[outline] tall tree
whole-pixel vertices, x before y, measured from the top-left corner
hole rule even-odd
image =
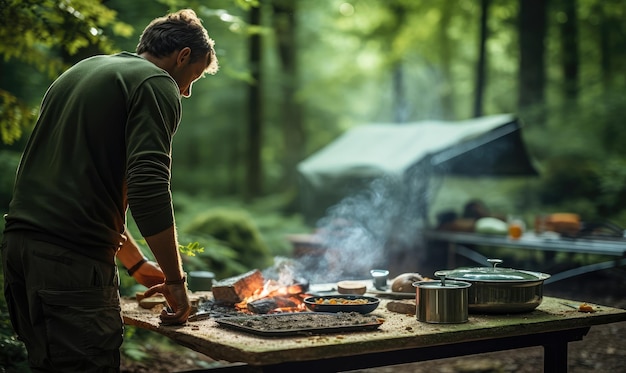
[[[601,61],[600,59],[603,87],[605,91],[608,91],[611,83],[612,67],[613,67],[611,62],[610,33],[609,17],[604,10],[602,3],[596,5],[595,10],[600,20],[599,25],[598,41],[600,49],[600,53]]]
[[[485,86],[486,74],[485,76],[486,64],[486,44],[488,37],[488,19],[490,0],[481,0],[481,15],[480,22],[479,45],[479,57],[476,69],[476,86],[474,108],[473,112],[475,117],[482,116],[483,104],[483,98]]]
[[[253,32],[250,38],[249,62],[251,72],[252,82],[249,86],[248,99],[248,138],[247,169],[246,198],[252,198],[260,196],[262,189],[262,165],[261,160],[263,108],[261,86],[262,88],[262,51],[261,34],[258,32]],[[260,29],[261,21],[261,6],[254,6],[250,8],[250,27]]]
[[[626,135],[623,130],[622,119],[626,113],[626,96],[624,86],[623,69],[618,68],[626,63],[626,55],[623,46],[626,41],[626,28],[623,23],[626,15],[626,8],[622,0],[605,0],[596,2],[591,7],[591,16],[593,20],[594,43],[598,50],[598,60],[601,85],[597,91],[601,94],[594,101],[593,109],[602,114],[593,122],[595,130],[601,133],[603,149],[610,154],[612,160],[617,159],[616,155],[626,155],[626,150],[623,145],[626,141]]]
[[[276,39],[281,71],[280,87],[282,92],[281,96],[282,114],[281,122],[282,126],[283,143],[285,151],[285,155],[283,159],[283,178],[282,185],[288,190],[297,187],[297,164],[304,158],[305,140],[304,122],[301,102],[295,99],[299,84],[299,65],[297,59],[297,1],[289,0],[274,0],[272,4],[273,8],[273,28]]]
[[[534,122],[541,124],[546,123],[542,110],[545,99],[546,72],[545,55],[545,43],[547,24],[547,6],[548,0],[519,0],[519,20],[518,27],[520,56],[519,61],[519,79],[518,106],[520,111],[532,116]]]
[[[407,121],[408,117],[408,106],[405,83],[405,70],[402,58],[397,58],[392,61],[392,74],[393,78],[392,83],[393,104],[394,120],[397,123],[403,123]],[[395,20],[393,28],[395,33],[399,33],[402,27],[405,27],[407,10],[404,3],[396,2],[392,2],[389,6]]]
[[[579,63],[578,44],[578,31],[577,0],[559,0],[559,5],[561,17],[559,17],[559,24],[561,43],[561,62],[563,74],[563,93],[567,101],[575,101],[578,96]]]
[[[452,24],[452,15],[454,8],[454,4],[455,0],[444,0],[444,4],[441,7],[441,13],[440,26],[437,31],[437,42],[442,73],[441,94],[442,110],[443,120],[452,120],[455,118],[454,111],[454,85],[452,81],[453,74],[452,71],[452,64],[453,46],[448,34],[450,25]]]
[[[592,12],[597,19],[597,27],[595,30],[600,53],[600,65],[603,88],[606,94],[614,89],[619,79],[614,79],[618,70],[623,71],[623,69],[615,69],[626,56],[622,47],[626,39],[626,27],[624,27],[624,19],[626,12],[623,1],[619,0],[603,0],[594,4]]]

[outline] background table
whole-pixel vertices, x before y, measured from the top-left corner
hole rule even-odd
[[[215,359],[244,364],[231,367],[239,371],[281,371],[297,369],[307,371],[332,372],[398,364],[518,348],[537,346],[544,346],[544,371],[549,372],[567,372],[567,346],[570,341],[582,340],[591,326],[626,321],[626,310],[595,305],[596,313],[582,313],[564,304],[577,304],[581,302],[549,297],[545,297],[542,303],[534,312],[512,315],[470,315],[468,323],[459,324],[430,324],[418,322],[414,315],[406,315],[388,311],[385,306],[390,300],[382,299],[379,307],[373,312],[386,320],[376,331],[275,338],[262,337],[219,327],[213,318],[189,323],[183,326],[161,326],[158,319],[159,307],[149,310],[139,307],[136,299],[123,299],[122,312],[126,323],[158,332],[181,344]]]
[[[551,278],[544,282],[547,284],[575,276],[599,270],[626,265],[626,239],[563,238],[559,237],[534,235],[534,233],[525,233],[520,239],[511,239],[503,235],[494,235],[460,232],[425,230],[423,234],[425,240],[443,242],[448,244],[447,262],[448,268],[456,268],[455,255],[461,255],[483,266],[488,265],[485,257],[465,245],[470,245],[513,248],[551,252],[563,252],[575,254],[590,254],[615,257],[611,260],[582,266],[556,274],[551,274]]]

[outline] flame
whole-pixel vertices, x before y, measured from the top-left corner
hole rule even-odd
[[[303,300],[310,295],[304,293],[304,288],[301,284],[283,285],[274,280],[267,280],[262,287],[254,291],[253,294],[247,297],[243,300],[235,305],[238,310],[247,313],[251,313],[248,308],[248,304],[255,301],[266,298],[272,298],[280,301],[276,303],[286,303],[293,304],[293,306],[284,306],[280,305],[269,313],[292,312],[297,312],[306,311],[306,306]]]

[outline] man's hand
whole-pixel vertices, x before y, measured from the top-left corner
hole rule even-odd
[[[145,298],[158,293],[163,294],[169,306],[174,312],[171,313],[164,309],[161,313],[160,317],[162,324],[169,325],[184,324],[187,320],[191,312],[191,304],[188,297],[186,283],[167,285],[164,283],[156,285],[147,290],[144,294]]]
[[[148,288],[150,288],[156,285],[164,283],[165,277],[162,271],[156,262],[148,261],[142,265],[133,273],[132,277],[140,284]]]

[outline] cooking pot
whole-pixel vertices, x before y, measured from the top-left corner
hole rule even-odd
[[[450,280],[446,280],[445,275],[441,275],[441,281],[419,281],[412,284],[416,289],[416,316],[419,321],[430,323],[462,323],[468,321],[468,289],[472,285],[467,282]]]
[[[215,276],[214,272],[204,271],[192,271],[188,273],[188,284],[189,290],[194,291],[211,291]]]
[[[453,270],[436,271],[435,276],[445,276],[451,279],[471,283],[468,293],[468,313],[515,313],[530,312],[541,304],[543,296],[543,282],[551,276],[544,273],[497,267],[503,261],[499,259],[487,259],[493,265],[489,267],[461,268]]]

